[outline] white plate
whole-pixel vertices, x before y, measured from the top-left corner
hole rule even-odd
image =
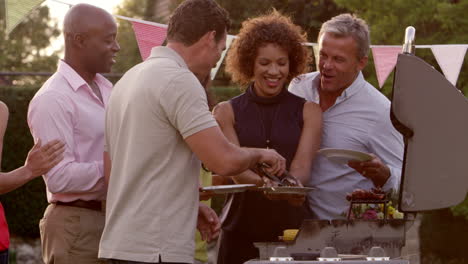
[[[257,189],[261,191],[264,191],[268,193],[279,194],[304,194],[304,195],[313,190],[315,189],[311,187],[286,186],[278,186],[276,187],[258,187]]]
[[[243,192],[249,189],[256,187],[256,185],[254,184],[235,184],[233,185],[223,185],[211,186],[203,187],[202,186],[201,191],[206,192],[211,192],[217,194],[223,194],[232,193]]]
[[[367,153],[358,151],[343,149],[339,149],[327,148],[325,149],[320,149],[318,152],[326,157],[331,161],[335,163],[346,164],[350,161],[368,161],[372,159],[371,155]]]

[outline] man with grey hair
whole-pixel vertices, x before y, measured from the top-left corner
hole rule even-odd
[[[327,148],[346,149],[370,153],[373,159],[363,162],[351,161],[346,164],[333,163],[324,156],[319,155],[314,162],[309,184],[317,189],[309,194],[310,207],[317,219],[335,219],[345,217],[349,204],[346,200],[346,195],[357,189],[381,188],[385,191],[396,190],[399,185],[401,173],[403,152],[403,142],[402,137],[393,127],[390,120],[390,101],[370,84],[365,80],[361,71],[367,65],[370,42],[368,27],[364,20],[349,14],[341,14],[324,23],[321,28],[318,38],[319,50],[319,71],[306,74],[292,81],[289,88],[291,92],[319,104],[323,112],[323,127],[321,148]]]

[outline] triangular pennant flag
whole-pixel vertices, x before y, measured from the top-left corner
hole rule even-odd
[[[153,47],[159,46],[163,43],[166,38],[167,34],[167,28],[160,26],[143,23],[138,22],[134,21],[131,21],[138,44],[142,60],[146,60],[149,56]]]
[[[227,35],[226,44],[226,48],[222,53],[220,58],[216,65],[211,71],[211,79],[213,80],[215,77],[222,63],[227,52],[229,48],[232,43],[232,42],[235,37],[236,36],[231,35]]]
[[[431,49],[436,59],[446,78],[455,86],[462,66],[467,49],[468,45],[433,45]]]
[[[379,88],[382,88],[383,85],[395,66],[397,61],[398,55],[402,51],[401,47],[383,47],[373,46],[372,51],[376,72],[379,85]]]
[[[319,54],[320,56],[319,51],[319,45],[317,44],[312,44],[314,56],[316,68],[316,71],[319,71]]]
[[[10,34],[12,30],[26,18],[29,13],[38,7],[41,3],[46,0],[5,0],[6,20],[6,30],[7,34]]]

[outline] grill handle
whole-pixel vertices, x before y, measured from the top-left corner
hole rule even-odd
[[[405,40],[403,46],[402,53],[406,54],[410,54],[414,55],[415,53],[415,28],[412,26],[408,26],[405,31]]]

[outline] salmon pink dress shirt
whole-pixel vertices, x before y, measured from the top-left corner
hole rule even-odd
[[[57,72],[42,86],[31,101],[28,110],[28,125],[36,143],[39,138],[43,144],[55,139],[63,141],[66,145],[63,160],[43,176],[47,187],[47,198],[49,202],[61,201],[66,202],[77,200],[105,200],[106,190],[103,173],[103,159],[105,115],[105,108],[112,89],[112,84],[102,76],[97,74],[94,80],[102,94],[103,102],[95,95],[91,88],[77,72],[64,61],[60,61]]]

